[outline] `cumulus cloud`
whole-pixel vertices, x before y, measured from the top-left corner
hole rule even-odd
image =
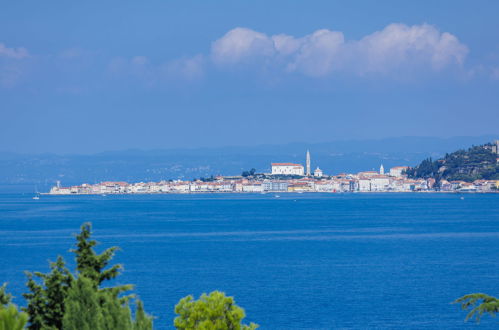
[[[13,59],[20,59],[25,58],[29,56],[28,51],[24,48],[10,48],[6,46],[2,43],[0,43],[0,57],[5,57]]]
[[[274,55],[275,50],[275,46],[272,40],[267,35],[245,28],[238,27],[228,32],[221,38],[215,41],[212,45],[212,57],[215,62],[221,64],[233,64],[252,58],[261,56],[266,57]]]
[[[350,72],[362,75],[370,73],[389,73],[397,70],[427,68],[433,71],[438,71],[451,66],[459,66],[463,65],[469,49],[453,35],[447,32],[441,32],[435,27],[427,24],[408,26],[404,24],[390,24],[381,31],[377,31],[358,40],[346,41],[342,32],[321,29],[303,37],[296,37],[284,34],[270,36],[250,29],[238,27],[230,31],[212,44],[211,57],[216,64],[233,66],[259,59],[266,65],[279,67],[288,72],[299,72],[311,76],[325,76],[337,71]]]
[[[391,24],[384,29],[367,36],[357,42],[351,42],[354,48],[353,55],[360,59],[360,63],[366,72],[382,72],[407,65],[425,64],[430,65],[432,69],[439,70],[450,65],[462,65],[469,49],[464,45],[453,35],[446,32],[442,33],[432,26],[428,24],[409,26],[402,24]]]

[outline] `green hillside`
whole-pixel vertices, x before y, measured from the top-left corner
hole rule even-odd
[[[466,150],[459,150],[450,154],[446,154],[444,158],[436,160],[426,159],[417,166],[409,169],[405,173],[411,178],[433,178],[439,181],[443,179],[450,181],[455,180],[460,180],[470,182],[478,179],[493,180],[499,180],[499,164],[497,160],[499,156],[497,153],[495,144],[491,143],[479,146],[474,146]]]

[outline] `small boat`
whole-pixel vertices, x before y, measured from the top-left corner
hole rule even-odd
[[[35,200],[39,200],[40,198],[40,193],[38,191],[37,186],[35,186],[35,196],[31,199]]]
[[[280,198],[280,195],[276,195],[273,197],[277,198]]]

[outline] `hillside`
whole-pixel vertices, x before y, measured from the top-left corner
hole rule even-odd
[[[490,143],[478,146],[474,146],[466,150],[462,149],[446,155],[442,158],[434,161],[430,158],[424,160],[417,166],[406,171],[407,175],[412,178],[433,178],[439,181],[444,179],[449,181],[456,180],[471,182],[478,179],[493,180],[499,180],[499,164],[497,160],[499,156],[497,151],[498,147],[496,144]]]

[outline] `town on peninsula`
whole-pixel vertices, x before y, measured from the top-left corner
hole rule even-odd
[[[294,163],[271,163],[271,173],[257,173],[255,169],[245,171],[239,176],[217,176],[189,181],[181,180],[165,180],[158,182],[143,182],[131,183],[119,181],[109,181],[93,184],[86,183],[74,186],[64,187],[59,182],[50,190],[49,195],[147,194],[174,193],[180,194],[191,193],[265,193],[272,192],[279,193],[290,192],[301,193],[310,192],[331,193],[354,192],[479,192],[499,192],[499,139],[492,143],[455,152],[438,161],[425,160],[415,168],[404,166],[396,166],[386,170],[382,164],[378,171],[365,171],[354,174],[350,173],[342,173],[334,175],[327,175],[318,167],[312,172],[310,151],[307,151],[305,165]]]

